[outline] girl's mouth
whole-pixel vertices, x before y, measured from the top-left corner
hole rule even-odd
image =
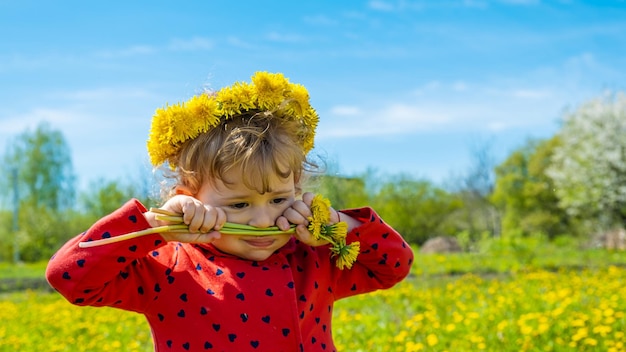
[[[242,240],[245,242],[249,245],[253,247],[260,248],[267,248],[271,246],[275,241],[274,239],[270,238],[250,238]]]

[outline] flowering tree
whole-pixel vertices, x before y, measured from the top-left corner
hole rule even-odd
[[[554,151],[551,165],[547,170],[547,174],[553,181],[555,190],[560,206],[573,216],[600,221],[600,225],[607,227],[626,221],[626,94],[618,93],[604,96],[588,102],[573,112],[566,114],[563,127],[559,134],[562,143]]]

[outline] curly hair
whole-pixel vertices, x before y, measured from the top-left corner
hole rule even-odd
[[[240,115],[234,116],[217,127],[199,135],[199,136],[184,143],[175,158],[176,169],[172,171],[177,182],[169,192],[170,197],[178,186],[185,186],[194,195],[204,182],[211,182],[217,179],[227,184],[225,174],[234,168],[241,168],[244,185],[261,193],[269,192],[269,175],[275,174],[284,179],[293,174],[297,193],[301,192],[302,173],[316,169],[317,165],[308,159],[298,139],[298,121],[275,118],[272,112],[265,111],[261,112],[251,111]]]

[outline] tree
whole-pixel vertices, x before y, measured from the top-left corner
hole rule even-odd
[[[554,183],[555,192],[559,199],[559,204],[571,216],[593,220],[597,225],[604,229],[623,224],[626,218],[626,96],[623,92],[603,96],[587,102],[574,111],[565,114],[562,128],[558,134],[562,144],[555,148],[551,166],[546,171]]]
[[[460,200],[443,190],[432,185],[429,181],[421,180],[416,180],[406,175],[399,175],[392,178],[381,186],[377,194],[373,197],[372,205],[384,219],[403,235],[408,242],[421,244],[431,237],[441,235],[453,235],[456,230],[446,227],[446,219],[453,213],[460,208],[462,204]]]
[[[10,175],[17,171],[20,202],[29,204],[35,207],[45,207],[55,211],[66,209],[72,206],[75,198],[75,180],[69,147],[60,131],[52,130],[48,124],[44,122],[39,125],[34,132],[27,131],[18,136],[13,144],[9,146],[8,150],[4,157],[4,175]]]
[[[368,195],[363,178],[359,177],[347,177],[328,175],[324,175],[316,179],[315,192],[323,195],[329,199],[333,208],[338,209],[343,209],[364,206],[368,204]]]
[[[485,234],[492,236],[496,236],[500,234],[499,223],[499,214],[490,199],[494,186],[494,168],[495,164],[491,149],[491,142],[486,142],[474,145],[471,149],[471,165],[465,174],[449,181],[450,185],[448,189],[462,201],[462,205],[450,220],[459,231],[466,232],[472,240],[480,239]]]
[[[553,190],[554,186],[552,181],[546,174],[546,170],[550,165],[553,152],[559,144],[559,140],[556,136],[548,140],[530,140],[523,146],[511,154],[503,163],[496,167],[496,183],[491,199],[503,215],[502,220],[502,232],[504,236],[513,234],[525,236],[537,233],[545,234],[552,239],[571,230],[568,216],[558,205],[558,200]]]
[[[90,223],[92,223],[102,217],[111,213],[122,206],[126,202],[132,198],[136,198],[147,207],[153,206],[154,201],[145,195],[145,183],[141,179],[134,181],[132,180],[128,183],[112,180],[99,179],[90,183],[87,191],[83,192],[79,195],[79,203],[80,207],[79,212],[86,216]]]
[[[4,192],[0,194],[14,211],[14,220],[17,225],[8,232],[0,234],[1,243],[12,247],[14,260],[39,260],[48,257],[53,246],[59,242],[67,223],[65,213],[71,210],[75,196],[74,186],[75,180],[73,173],[69,148],[61,132],[52,130],[47,123],[41,123],[34,132],[27,131],[18,136],[8,148],[4,158],[2,175],[6,176],[0,181],[5,184],[3,188],[13,192]]]

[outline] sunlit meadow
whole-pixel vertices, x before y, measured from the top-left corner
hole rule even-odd
[[[533,268],[476,274],[468,273],[451,275],[437,272],[443,268],[453,270],[459,257],[436,255],[417,257],[423,261],[415,266],[411,277],[392,289],[338,301],[334,312],[333,331],[339,351],[616,351],[626,351],[626,271],[622,265],[591,266],[587,268],[573,267],[555,270]],[[27,291],[0,296],[0,351],[152,351],[149,327],[141,315],[107,308],[75,307],[66,302],[57,293]]]

